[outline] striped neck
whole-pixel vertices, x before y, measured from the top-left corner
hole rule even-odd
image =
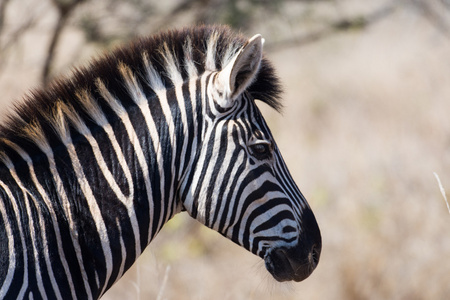
[[[0,126],[0,213],[10,238],[7,246],[0,246],[1,253],[13,253],[16,267],[6,273],[0,273],[0,282],[8,283],[20,273],[26,280],[7,292],[22,299],[29,291],[38,292],[45,298],[96,298],[103,294],[132,264],[169,218],[182,209],[179,193],[187,172],[198,160],[200,145],[210,148],[211,142],[205,141],[204,133],[214,117],[208,109],[205,97],[209,75],[222,69],[248,40],[222,27],[204,27],[169,32],[136,42],[93,61],[89,66],[75,70],[70,78],[62,78],[51,84],[48,89],[31,92],[6,123]],[[261,100],[278,109],[279,84],[270,63],[263,58],[257,76],[247,90],[250,95]],[[7,285],[3,285],[0,295],[7,290]],[[56,274],[63,274],[62,278],[56,278]]]
[[[128,92],[135,105],[126,105],[112,94],[100,80],[96,81],[97,95],[84,91],[78,93],[79,100],[89,110],[86,118],[67,103],[60,102],[54,110],[54,116],[49,120],[56,136],[50,136],[38,122],[28,128],[28,134],[34,142],[26,144],[4,139],[0,140],[1,148],[0,165],[2,194],[12,193],[11,187],[17,187],[18,197],[2,197],[16,202],[10,204],[19,211],[26,211],[28,216],[16,218],[23,219],[22,229],[36,216],[31,224],[45,223],[44,228],[30,230],[35,234],[31,241],[27,241],[27,232],[22,232],[25,244],[35,244],[36,240],[44,240],[43,249],[26,249],[22,255],[32,257],[41,251],[47,258],[57,255],[66,257],[66,269],[79,269],[83,275],[73,279],[75,288],[78,283],[90,294],[100,296],[128,269],[168,220],[183,208],[177,193],[180,180],[191,163],[188,158],[193,157],[200,139],[197,135],[201,129],[198,110],[202,110],[195,92],[189,93],[189,86],[194,87],[199,84],[196,80],[186,83],[178,84],[171,89],[156,89],[150,100],[144,96],[151,93],[139,84],[127,67],[121,66]],[[99,96],[108,103],[109,109],[100,106],[95,98]],[[65,245],[73,245],[73,249],[67,250]]]

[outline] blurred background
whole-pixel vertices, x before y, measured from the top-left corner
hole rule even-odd
[[[260,32],[266,40],[266,54],[273,62],[284,86],[284,110],[282,114],[260,105],[293,176],[312,207],[322,231],[323,249],[319,266],[310,278],[300,283],[279,284],[266,271],[262,260],[193,220],[185,212],[172,219],[126,275],[105,295],[104,299],[444,299],[450,298],[450,215],[434,172],[438,175],[444,188],[450,192],[450,0],[371,1],[367,0],[168,0],[164,1],[148,0],[0,0],[0,118],[30,89],[45,85],[52,77],[70,73],[71,66],[84,65],[90,58],[140,35],[149,35],[164,29],[202,23],[227,24],[249,36]]]

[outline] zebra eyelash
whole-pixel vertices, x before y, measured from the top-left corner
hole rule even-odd
[[[273,155],[272,155],[274,147],[272,142],[265,140],[258,140],[254,142],[253,142],[248,145],[249,153],[255,158],[261,161],[266,160],[272,159]]]

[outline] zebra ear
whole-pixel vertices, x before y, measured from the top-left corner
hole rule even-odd
[[[262,50],[264,41],[262,37],[258,34],[249,39],[243,47],[239,50],[225,67],[219,72],[217,86],[222,95],[218,101],[220,106],[225,107],[230,107],[233,105],[234,101],[246,88],[250,86],[256,77],[259,69],[262,58]]]

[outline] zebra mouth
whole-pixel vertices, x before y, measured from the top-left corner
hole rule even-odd
[[[299,282],[309,277],[317,266],[319,261],[322,247],[322,243],[320,231],[311,209],[303,210],[302,219],[302,224],[303,230],[298,237],[297,242],[294,246],[275,246],[266,252],[264,256],[265,264],[267,269],[277,281],[281,282],[286,281],[294,281]]]
[[[298,249],[294,248],[277,248],[269,252],[264,259],[266,268],[276,280],[280,282],[289,281],[294,281],[299,282],[309,277],[316,267],[318,263],[320,255],[320,248],[314,246],[304,255],[298,255],[299,253]]]

